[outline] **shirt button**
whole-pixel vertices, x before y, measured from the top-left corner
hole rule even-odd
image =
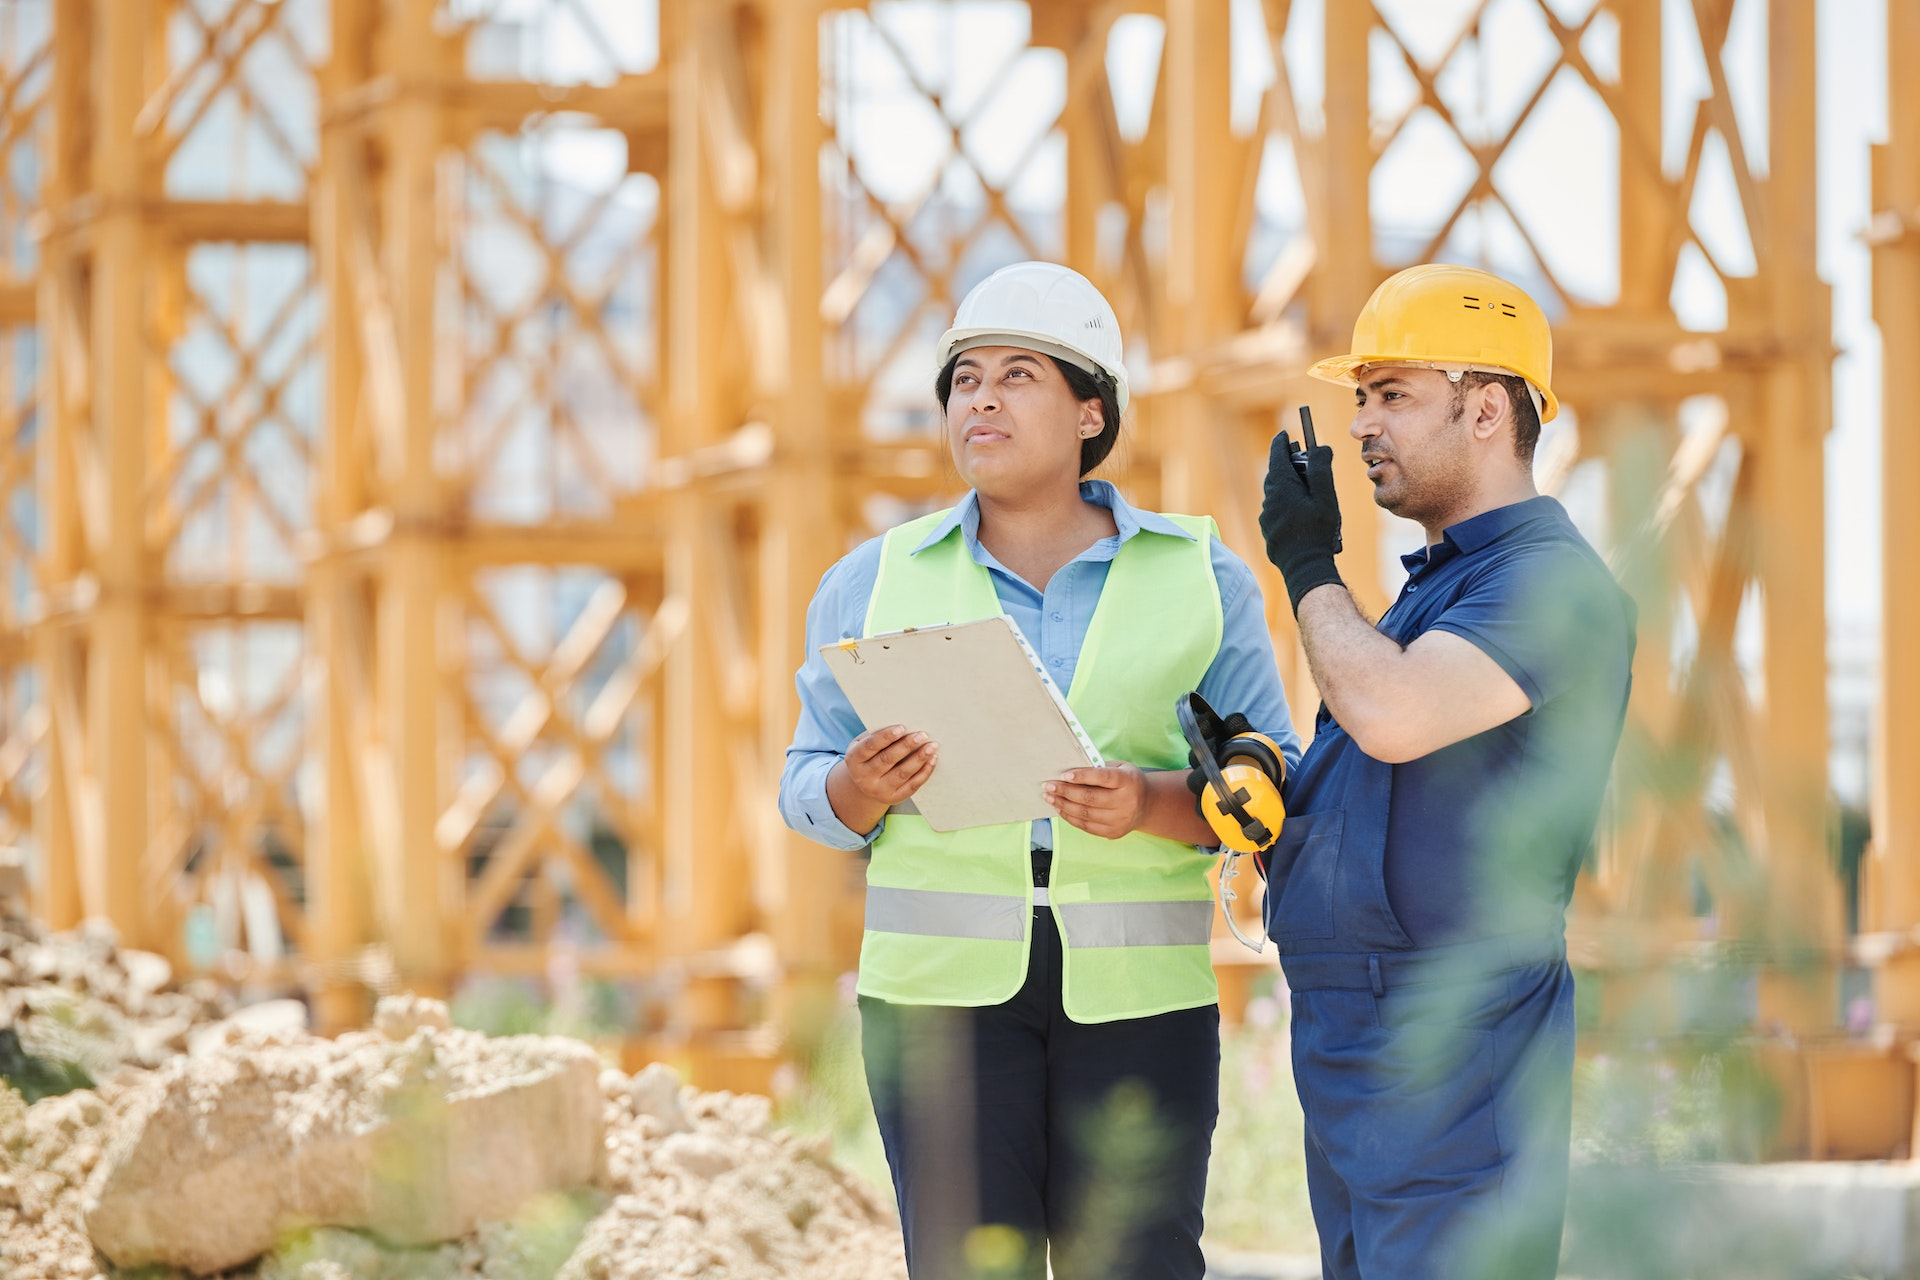
[[[1418,585],[1411,582],[1406,589],[1410,593],[1417,591]]]
[[[1060,622],[1064,620],[1064,615],[1060,612],[1057,611],[1050,614],[1051,621]]]
[[[1050,660],[1050,665],[1057,668],[1063,666],[1063,659],[1056,657]]]

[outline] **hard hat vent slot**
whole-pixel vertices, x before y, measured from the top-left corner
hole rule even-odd
[[[1461,295],[1464,307],[1469,310],[1483,310],[1496,313],[1508,318],[1517,318],[1517,311],[1513,304],[1490,299],[1483,302],[1481,298],[1471,295]]]

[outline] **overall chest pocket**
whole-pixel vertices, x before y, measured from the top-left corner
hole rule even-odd
[[[1334,935],[1334,898],[1345,817],[1343,809],[1287,816],[1270,861],[1266,915],[1268,936],[1276,943],[1331,939]]]

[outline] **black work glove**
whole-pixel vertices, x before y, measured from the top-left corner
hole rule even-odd
[[[1217,759],[1226,743],[1236,736],[1253,732],[1253,726],[1244,714],[1235,712],[1222,719],[1202,713],[1197,717],[1202,734]],[[1201,802],[1208,779],[1202,770],[1196,753],[1189,749],[1187,786],[1194,796],[1195,812],[1204,817]]]
[[[1286,432],[1281,431],[1272,442],[1259,524],[1269,560],[1282,573],[1296,617],[1302,600],[1309,591],[1326,584],[1344,585],[1335,565],[1335,552],[1340,540],[1341,519],[1332,471],[1333,449],[1324,444],[1306,452],[1306,473],[1303,477],[1292,464],[1293,448]]]

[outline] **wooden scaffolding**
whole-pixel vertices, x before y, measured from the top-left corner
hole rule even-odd
[[[1611,1028],[1674,1029],[1680,972],[1709,960],[1751,969],[1750,1029],[1781,1044],[1791,1102],[1781,1150],[1884,1155],[1910,1141],[1920,958],[1920,587],[1887,556],[1875,813],[1857,936],[1830,851],[1822,447],[1832,408],[1829,292],[1816,273],[1815,11],[1809,0],[1763,6],[1759,88],[1729,69],[1736,0],[1681,5],[1706,88],[1679,102],[1662,61],[1680,56],[1659,0],[1465,2],[1443,34],[1413,6],[1326,0],[1047,0],[995,45],[1009,8],[916,0],[660,0],[656,22],[582,0],[0,0],[0,567],[0,840],[31,851],[38,911],[55,926],[103,915],[132,943],[251,982],[308,990],[327,1026],[351,1025],[388,985],[445,993],[470,974],[595,974],[645,981],[643,1052],[679,1057],[706,1083],[745,1084],[831,1010],[859,939],[859,864],[786,832],[774,807],[811,587],[853,542],[957,489],[928,418],[930,343],[966,286],[1013,257],[1060,257],[1115,299],[1143,391],[1112,474],[1146,505],[1209,512],[1262,575],[1291,702],[1309,729],[1315,695],[1254,526],[1265,441],[1298,402],[1340,424],[1345,398],[1302,374],[1309,357],[1343,348],[1356,310],[1386,272],[1416,260],[1471,257],[1520,276],[1556,317],[1556,389],[1571,413],[1542,449],[1542,486],[1597,485],[1607,550],[1643,609],[1634,703],[1602,854],[1582,883],[1571,933]],[[1892,76],[1891,135],[1875,166],[1874,301],[1891,371],[1920,349],[1920,90]],[[1570,96],[1599,123],[1603,240],[1570,259],[1542,234],[1540,104]],[[1884,423],[1885,547],[1914,536],[1920,422],[1889,376]],[[1350,516],[1342,572],[1376,611],[1392,531]],[[1836,974],[1855,962],[1875,968],[1880,1032],[1842,1031]],[[1158,41],[1145,91],[1118,103],[1110,66],[1119,30]],[[861,131],[890,116],[926,160],[877,173]],[[1452,176],[1394,196],[1389,168],[1408,150],[1451,156]],[[1731,184],[1741,254],[1701,224],[1706,180]],[[1920,46],[1920,5],[1888,0],[1889,49]],[[1339,482],[1350,513],[1370,509],[1365,476],[1346,450]],[[1678,277],[1726,305],[1704,321],[1676,306]],[[1218,951],[1230,1002],[1260,971]],[[1295,192],[1291,220],[1262,213],[1272,189]]]

